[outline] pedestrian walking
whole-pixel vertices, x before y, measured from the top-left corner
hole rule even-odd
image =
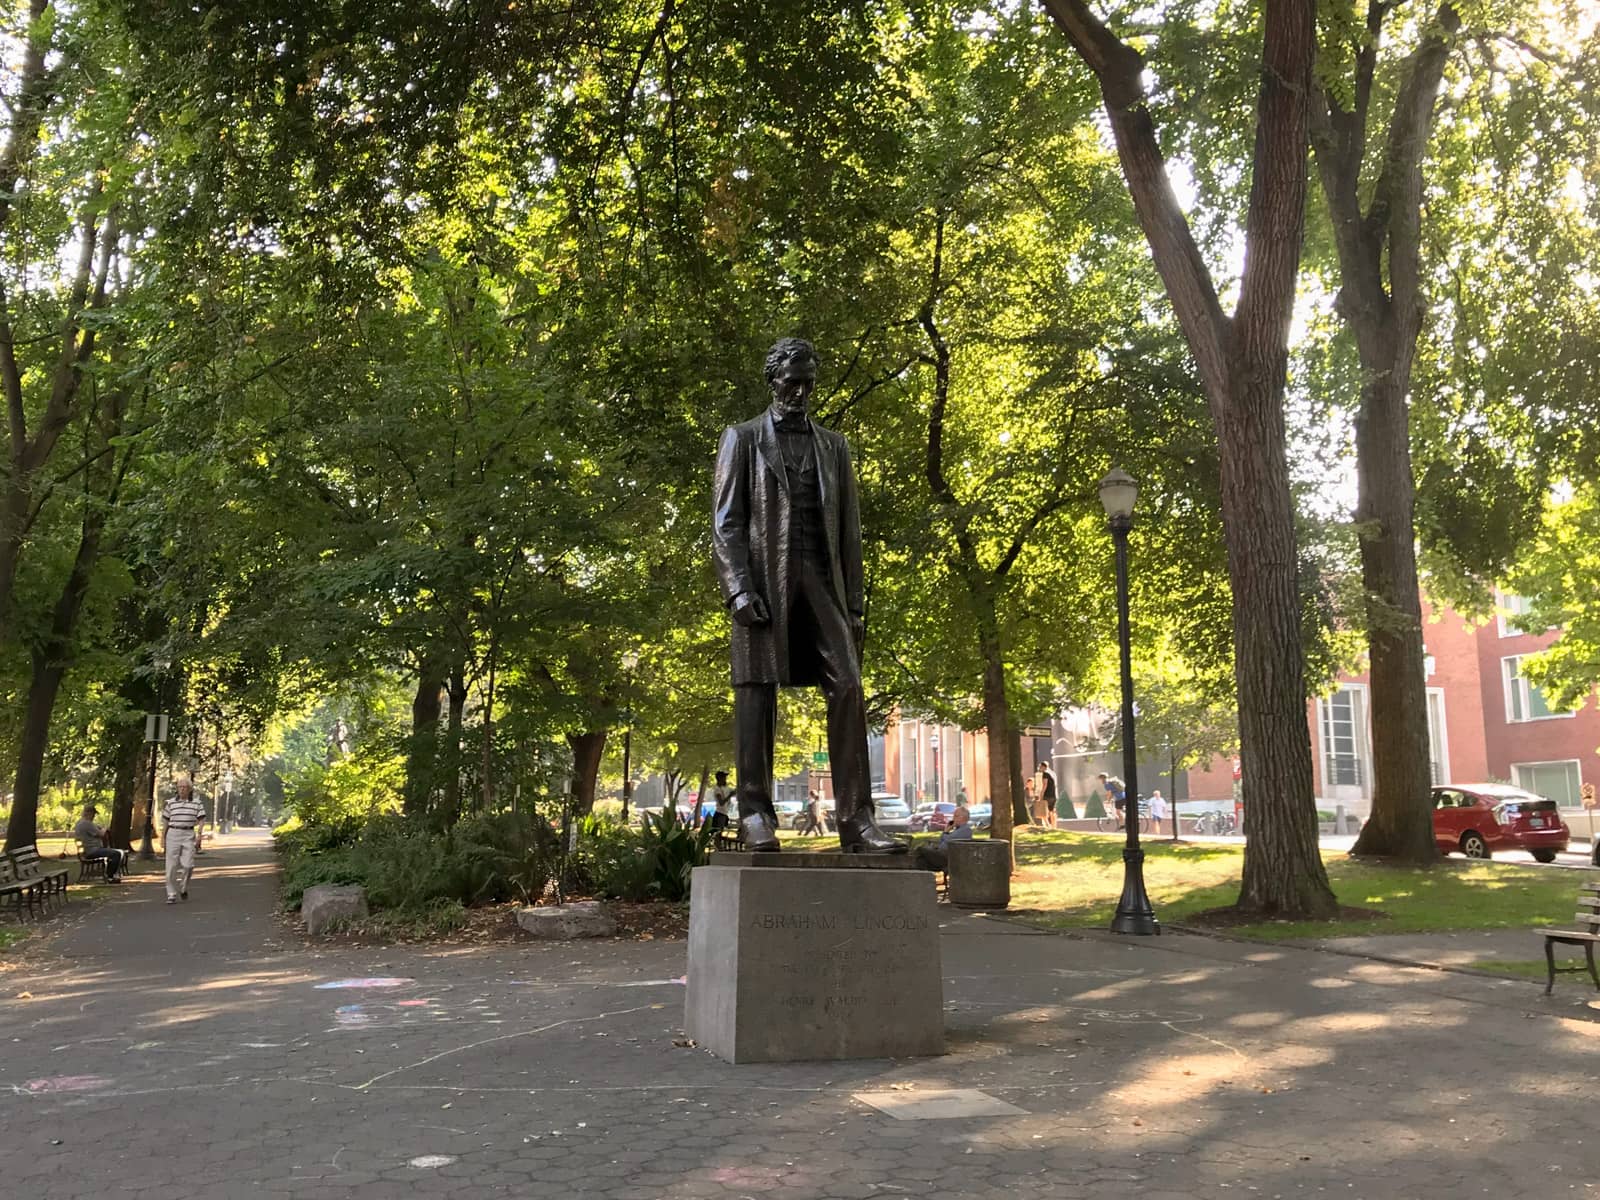
[[[1048,828],[1054,828],[1054,817],[1058,799],[1057,782],[1053,771],[1048,763],[1041,761],[1038,765],[1038,773],[1040,781],[1038,792],[1039,813],[1038,822]]]
[[[809,835],[824,836],[828,833],[820,790],[813,788],[809,793],[804,823],[799,832]]]
[[[1159,834],[1161,830],[1161,823],[1168,815],[1168,802],[1159,789],[1153,789],[1148,802],[1150,815],[1154,823],[1154,832]],[[1177,835],[1175,813],[1173,835]]]
[[[1038,824],[1038,809],[1039,803],[1036,777],[1030,777],[1024,781],[1024,800],[1025,808],[1028,814],[1030,823]]]
[[[204,807],[194,795],[192,774],[187,774],[177,783],[177,795],[166,802],[162,814],[162,837],[165,854],[166,902],[174,905],[180,898],[187,901],[190,878],[193,872],[197,829],[205,820]]]
[[[719,832],[727,828],[732,822],[732,808],[735,791],[727,782],[727,772],[719,769],[715,774],[715,783],[711,791],[711,797],[715,805],[712,816],[712,826],[714,831]]]

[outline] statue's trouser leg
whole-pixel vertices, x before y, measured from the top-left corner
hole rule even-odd
[[[738,813],[741,818],[760,811],[774,817],[772,798],[774,750],[777,708],[777,686],[773,684],[741,684],[734,687],[735,763],[737,778]]]
[[[801,599],[808,608],[817,633],[816,654],[820,685],[826,699],[830,767],[838,821],[844,822],[863,810],[871,813],[871,781],[864,696],[856,650],[848,616],[837,605],[819,574],[799,571]]]

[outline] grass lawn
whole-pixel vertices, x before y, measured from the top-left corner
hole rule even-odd
[[[1342,851],[1328,851],[1323,858],[1340,904],[1381,911],[1388,919],[1326,922],[1275,922],[1236,927],[1228,932],[1271,939],[1308,938],[1471,929],[1522,928],[1570,920],[1579,886],[1591,877],[1587,873],[1447,858],[1430,871],[1353,862]],[[1052,927],[1106,926],[1113,915],[1122,886],[1122,839],[1103,835],[1023,831],[1017,841],[1018,871],[1012,882],[1012,907],[1040,911],[1035,920]],[[1145,840],[1145,881],[1159,920],[1178,924],[1206,910],[1230,905],[1236,900],[1243,861],[1242,846]]]
[[[1547,965],[1542,959],[1524,961],[1482,960],[1471,963],[1471,969],[1496,975],[1522,979],[1531,979],[1543,984],[1547,979]],[[1561,988],[1565,986],[1578,987],[1594,993],[1594,985],[1585,971],[1575,973],[1558,973],[1556,977],[1556,987]],[[1556,961],[1558,968],[1582,965],[1581,951],[1575,958],[1570,952],[1571,947],[1559,948]],[[1565,956],[1559,951],[1563,949],[1569,951]]]
[[[53,928],[51,917],[25,925],[16,924],[12,918],[7,917],[8,924],[0,924],[0,952],[21,942],[34,932],[50,932]],[[92,885],[70,885],[67,894],[68,906],[75,906],[85,902],[97,902],[112,894],[114,885],[99,883]],[[52,915],[62,912],[59,897],[52,902]]]

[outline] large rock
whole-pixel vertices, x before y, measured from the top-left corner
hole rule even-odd
[[[517,914],[517,924],[532,936],[543,939],[566,939],[613,936],[616,931],[615,921],[598,902],[586,901],[562,905],[521,908]]]
[[[733,1063],[901,1057],[944,1054],[941,960],[934,879],[928,871],[897,869],[777,869],[773,866],[709,866],[693,871],[685,1026],[691,1039]]]
[[[301,904],[301,914],[309,934],[318,935],[335,922],[364,918],[370,914],[364,887],[357,885],[317,885],[305,890]]]

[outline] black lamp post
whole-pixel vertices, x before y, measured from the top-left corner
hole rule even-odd
[[[163,657],[154,660],[153,665],[156,671],[155,712],[146,715],[145,740],[150,746],[149,783],[149,796],[140,849],[140,859],[149,860],[154,858],[153,836],[154,816],[157,800],[156,794],[159,746],[166,740],[168,732],[168,715],[161,711],[164,694],[165,675],[171,665],[170,660]]]
[[[634,674],[639,662],[639,655],[633,651],[628,651],[621,658],[627,673],[626,684],[627,699],[624,712],[625,724],[623,755],[623,785],[621,822],[625,827],[628,823],[630,818],[630,806],[632,795],[631,760],[631,728],[633,720],[631,702]]]
[[[1115,933],[1152,936],[1161,932],[1143,881],[1144,854],[1139,842],[1138,821],[1137,748],[1132,676],[1129,614],[1128,539],[1138,487],[1136,480],[1119,469],[1114,469],[1100,482],[1099,491],[1115,544],[1122,712],[1121,717],[1125,786],[1124,821],[1127,838],[1123,855],[1125,870],[1124,888],[1110,930]]]

